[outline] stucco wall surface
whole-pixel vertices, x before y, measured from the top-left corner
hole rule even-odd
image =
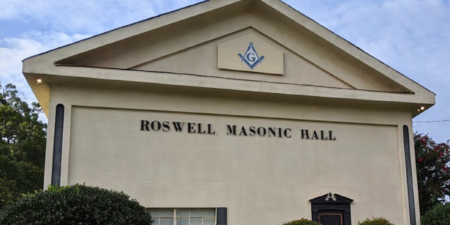
[[[233,94],[204,90],[199,92],[187,90],[164,88],[135,89],[64,86],[52,86],[51,109],[61,102],[66,108],[64,134],[62,184],[82,183],[125,191],[146,207],[228,207],[228,224],[280,224],[285,221],[312,216],[309,200],[331,191],[355,200],[352,204],[352,223],[373,216],[385,216],[397,224],[408,224],[405,214],[406,196],[403,147],[401,142],[399,125],[410,124],[411,116],[407,111],[393,107],[334,103],[318,99],[311,100],[272,98],[258,98],[247,93]],[[183,132],[176,132],[172,126],[169,132],[141,131],[141,120],[194,123],[211,124],[215,135],[188,133],[185,126]],[[266,127],[291,128],[290,138],[227,135],[227,125]],[[301,140],[301,129],[332,131],[336,141]],[[52,146],[50,141],[47,150],[46,181],[48,185],[51,172]],[[53,127],[49,125],[49,141],[52,140]],[[52,115],[48,123],[53,124]]]
[[[383,215],[397,222],[402,222],[402,215],[397,213],[402,211],[402,190],[397,141],[396,127],[338,124],[268,119],[246,118],[145,111],[84,108],[74,107],[72,113],[72,124],[69,167],[69,184],[84,183],[123,190],[129,193],[147,207],[212,207],[225,206],[229,208],[229,224],[277,224],[286,220],[302,217],[309,217],[310,207],[308,200],[331,191],[356,199],[353,209],[353,220],[361,220],[369,216],[368,212],[378,215]],[[140,131],[140,119],[166,121],[182,121],[206,124],[212,124],[215,135],[187,133],[186,123],[182,133],[175,131],[173,126],[169,132]],[[255,126],[292,128],[292,138],[230,136],[226,134],[226,125],[237,124],[241,126]],[[337,141],[300,140],[300,129],[333,130]]]

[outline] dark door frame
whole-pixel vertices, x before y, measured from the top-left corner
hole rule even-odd
[[[351,209],[350,204],[354,201],[351,199],[334,193],[335,200],[329,197],[328,198],[328,193],[324,195],[310,200],[311,204],[312,218],[313,221],[319,222],[319,214],[329,212],[341,212],[343,215],[343,225],[351,225]]]

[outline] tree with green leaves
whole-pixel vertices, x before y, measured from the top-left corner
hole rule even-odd
[[[414,134],[417,169],[417,175],[419,194],[419,198],[421,215],[423,215],[434,206],[445,202],[445,196],[450,195],[450,172],[449,168],[450,162],[450,147],[448,143],[437,143],[426,135],[420,134]]]
[[[46,124],[39,120],[39,116],[42,112],[38,103],[32,103],[31,106],[21,98],[21,96],[14,85],[10,84],[3,87],[0,83],[0,133],[1,137],[0,142],[0,210],[6,204],[15,201],[23,194],[37,190],[42,189],[43,185],[44,162],[46,141]]]
[[[449,225],[450,223],[450,203],[446,203],[445,205],[439,204],[435,206],[424,214],[421,218],[421,224],[424,225]]]

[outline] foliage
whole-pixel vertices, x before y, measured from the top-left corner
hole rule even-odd
[[[150,225],[152,221],[150,214],[146,212],[145,208],[141,206],[134,200],[130,200],[129,196],[121,192],[111,191],[95,187],[90,187],[83,185],[65,186],[64,187],[50,186],[47,191],[38,191],[33,194],[28,194],[18,201],[6,206],[0,216],[0,224],[11,225],[24,225],[28,224],[39,225],[49,224],[58,225],[86,225],[90,224],[119,225]]]
[[[425,215],[421,217],[421,224],[424,225],[449,225],[450,223],[450,203],[444,204],[446,205],[439,204],[433,207],[432,209],[425,213]]]
[[[46,124],[38,120],[39,115],[42,111],[38,103],[32,103],[30,107],[26,102],[22,100],[14,85],[9,84],[4,87],[0,85],[0,133],[1,137],[0,142],[0,210],[5,204],[20,198],[21,194],[34,191],[42,188],[43,184],[44,159],[46,140]]]
[[[390,222],[390,221],[386,219],[381,217],[379,217],[375,218],[367,219],[362,222],[358,222],[358,225],[394,225],[394,224]]]
[[[321,225],[318,223],[310,220],[304,219],[299,219],[301,220],[297,220],[289,222],[284,223],[283,225]]]
[[[445,202],[445,195],[450,195],[450,172],[448,167],[450,162],[450,148],[448,144],[444,143],[437,144],[430,138],[426,135],[420,134],[414,134],[417,169],[417,174],[419,197],[421,215],[423,215],[434,206]]]

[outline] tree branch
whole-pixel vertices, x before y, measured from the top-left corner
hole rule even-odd
[[[2,127],[0,127],[0,131],[10,126],[10,124],[8,125],[6,125]]]

